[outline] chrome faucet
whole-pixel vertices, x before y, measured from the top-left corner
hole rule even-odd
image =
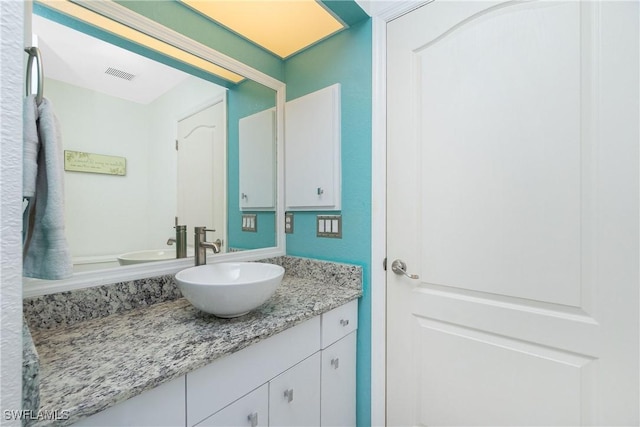
[[[214,242],[209,242],[205,241],[207,231],[212,232],[216,230],[211,230],[204,227],[195,227],[195,266],[206,264],[206,248],[209,248],[213,250],[214,254],[220,253],[222,244],[222,240],[218,239]]]
[[[168,239],[167,245],[172,245],[176,242],[176,258],[186,258],[187,254],[187,235],[186,237],[187,225],[177,225],[174,227],[176,230],[176,237]]]

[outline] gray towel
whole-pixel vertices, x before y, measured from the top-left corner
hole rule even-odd
[[[23,148],[23,197],[27,198],[31,198],[35,196],[36,187],[37,165],[37,160],[39,145],[37,122],[38,113],[35,99],[35,95],[31,95],[24,99],[23,110],[23,137],[24,141]]]
[[[72,265],[69,247],[66,240],[64,220],[63,159],[62,147],[58,124],[50,103],[47,99],[43,99],[37,110],[35,118],[39,145],[37,157],[37,175],[35,179],[35,195],[28,197],[29,205],[25,214],[24,228],[27,232],[25,236],[24,249],[23,276],[44,279],[62,279],[72,275]],[[25,136],[31,138],[32,123],[28,123],[29,131]],[[32,179],[30,175],[23,175],[23,179]],[[25,162],[32,160],[25,155]],[[26,145],[33,143],[25,140]]]

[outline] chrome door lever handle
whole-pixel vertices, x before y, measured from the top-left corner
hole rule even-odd
[[[395,260],[394,260],[391,267],[393,272],[398,275],[403,275],[411,279],[415,280],[419,279],[419,275],[413,274],[408,274],[406,270],[407,267],[405,262],[401,260],[397,259]]]

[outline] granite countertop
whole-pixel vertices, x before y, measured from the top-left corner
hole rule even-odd
[[[165,382],[181,376],[230,354],[361,296],[362,292],[361,281],[322,280],[317,277],[306,278],[290,275],[288,269],[282,283],[274,295],[263,305],[247,315],[233,319],[222,319],[196,310],[184,297],[51,329],[32,329],[32,334],[40,360],[40,410],[67,411],[68,419],[55,421],[55,425],[67,425],[105,409]],[[48,424],[41,421],[38,425]]]

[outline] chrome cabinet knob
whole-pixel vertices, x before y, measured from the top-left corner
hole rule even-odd
[[[341,319],[340,321],[340,325],[344,327],[349,325],[349,320],[347,319]]]
[[[339,367],[339,358],[332,358],[330,362],[331,366],[335,369],[338,369]]]

